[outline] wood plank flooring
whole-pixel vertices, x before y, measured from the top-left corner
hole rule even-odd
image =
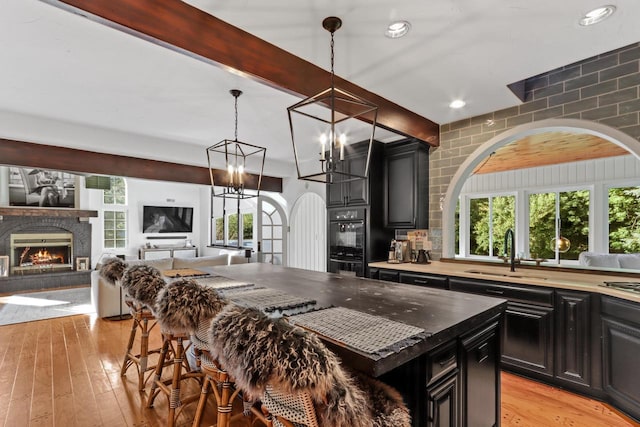
[[[98,427],[104,426],[151,427],[166,425],[167,399],[163,396],[158,397],[154,408],[148,410],[143,403],[145,396],[137,391],[137,377],[132,367],[125,378],[120,378],[120,368],[132,321],[108,321],[85,315],[81,315],[0,327],[0,426],[13,427],[21,426]],[[502,381],[502,426],[533,427],[558,426],[589,427],[627,427],[640,426],[604,404],[512,375],[503,372]],[[195,405],[188,405],[179,417],[177,426],[190,426]],[[209,403],[202,426],[214,423],[215,406]],[[248,419],[241,417],[233,427],[249,426]],[[198,393],[198,387],[195,383],[187,387],[187,393]],[[152,346],[160,345],[157,332],[152,341]]]

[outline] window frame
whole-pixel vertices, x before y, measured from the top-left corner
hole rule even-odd
[[[126,251],[129,246],[129,230],[130,224],[128,210],[128,184],[126,178],[122,177],[112,176],[110,178],[113,185],[113,180],[120,179],[123,181],[124,187],[124,203],[116,203],[116,198],[114,195],[114,203],[105,202],[105,198],[107,191],[113,191],[111,190],[101,190],[101,198],[102,204],[101,208],[102,218],[101,224],[102,228],[102,246],[104,250],[119,250]],[[119,231],[116,225],[117,220],[114,218],[114,238],[108,240],[113,240],[115,246],[107,246],[106,242],[108,241],[106,234],[107,230],[106,225],[106,212],[113,212],[115,217],[118,213],[124,213],[124,232],[125,236],[123,239],[117,237],[117,232]],[[118,241],[124,241],[124,246],[117,246]]]

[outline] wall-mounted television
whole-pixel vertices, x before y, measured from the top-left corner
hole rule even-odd
[[[143,233],[162,233],[185,232],[193,232],[193,207],[148,206],[144,205],[143,208]]]

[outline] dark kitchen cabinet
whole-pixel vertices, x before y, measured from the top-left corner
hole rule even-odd
[[[555,322],[556,358],[555,362],[556,370],[555,374],[556,378],[587,387],[591,385],[591,368],[592,364],[591,349],[591,333],[592,329],[591,320],[591,294],[583,292],[556,290]]]
[[[379,280],[389,281],[394,282],[399,282],[399,273],[398,271],[390,270],[379,270]]]
[[[640,306],[636,303],[624,301],[613,297],[602,296],[602,328],[603,336],[602,340],[603,362],[603,387],[614,404],[637,419],[640,419],[640,372],[638,368],[640,353]]]
[[[445,340],[427,353],[402,366],[379,377],[379,379],[397,389],[408,406],[415,408],[412,414],[412,427],[446,427],[497,426],[500,412],[500,378],[499,374],[500,332],[502,313],[469,328],[463,334],[453,339]],[[422,385],[413,379],[424,378]]]
[[[549,376],[553,375],[554,350],[553,333],[553,308],[531,304],[509,302],[505,316],[504,335],[504,346],[502,358],[502,363],[511,367],[536,372]]]
[[[327,184],[327,207],[358,206],[369,204],[369,179],[356,179],[351,181]],[[345,158],[340,166],[340,170],[351,174],[364,175],[366,167],[366,163],[368,152],[368,143],[358,143],[352,145],[349,153],[345,154]],[[379,173],[379,161],[377,153],[379,143],[375,142],[372,148],[372,161],[370,165],[370,173]]]
[[[448,277],[445,276],[429,275],[417,273],[407,273],[401,272],[399,276],[399,281],[403,283],[427,287],[442,289],[448,289]]]
[[[427,427],[454,427],[459,426],[458,417],[459,404],[458,403],[458,384],[459,384],[457,372],[453,372],[442,381],[427,389],[428,407],[428,414]]]
[[[499,368],[500,340],[497,321],[485,329],[462,337],[460,363],[467,368],[462,372],[460,384],[461,385],[462,403],[461,426],[492,427],[499,425],[500,415],[500,372]]]
[[[427,359],[427,397],[428,401],[427,408],[427,426],[440,427],[450,427],[459,425],[458,418],[458,414],[460,406],[458,402],[459,390],[458,345],[457,340],[441,346],[430,354]]]
[[[507,284],[496,284],[491,282],[450,277],[449,282],[450,290],[473,293],[504,298],[508,300],[508,304],[504,320],[503,335],[502,364],[518,372],[533,372],[546,376],[552,377],[554,373],[554,341],[553,290],[539,287],[529,287]]]
[[[413,140],[405,140],[385,145],[384,177],[384,221],[385,227],[396,229],[428,229],[428,221],[429,209],[428,202],[429,196],[428,192],[429,186],[429,166],[428,162],[429,148],[427,144]]]

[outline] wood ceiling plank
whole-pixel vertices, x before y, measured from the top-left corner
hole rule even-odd
[[[537,167],[617,156],[628,155],[629,153],[626,149],[597,136],[589,134],[577,134],[565,132],[545,132],[528,136],[508,144],[497,150],[474,170],[474,174],[482,174]]]
[[[59,170],[71,172],[116,176],[207,185],[211,185],[209,168],[104,153],[4,139],[0,139],[0,164],[11,166],[20,166]],[[262,176],[261,190],[267,191],[282,192],[282,178]],[[245,187],[254,191],[257,187],[258,175],[246,173],[244,177]],[[223,185],[227,183],[228,173],[224,170],[215,170],[214,179]]]
[[[302,97],[315,95],[328,87],[330,80],[330,73],[313,64],[179,0],[41,0],[134,35],[195,58],[224,67],[280,90]],[[336,86],[368,100],[379,106],[377,122],[379,126],[423,141],[433,146],[439,146],[439,125],[384,98],[336,76]],[[360,117],[365,121],[371,121],[366,117]]]

